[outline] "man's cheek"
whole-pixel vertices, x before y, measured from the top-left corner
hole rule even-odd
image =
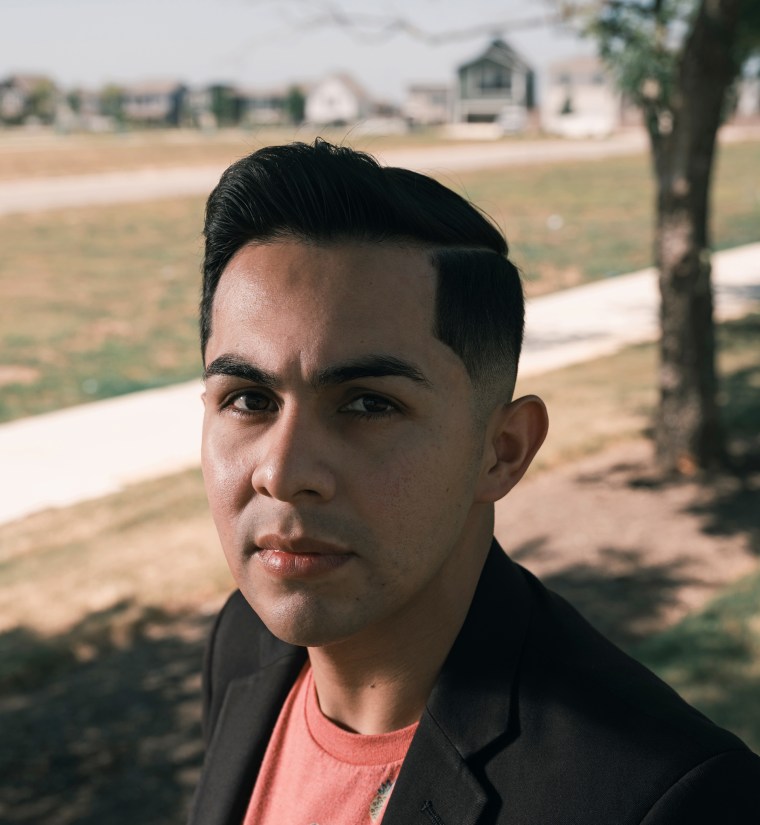
[[[202,453],[202,470],[207,494],[212,510],[231,514],[245,506],[253,491],[251,480],[252,473],[248,453],[244,445],[224,433],[211,431],[204,439]]]

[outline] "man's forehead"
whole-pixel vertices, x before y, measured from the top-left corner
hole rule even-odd
[[[214,305],[231,304],[239,309],[252,308],[277,314],[296,304],[300,299],[312,302],[315,310],[351,313],[369,313],[377,319],[419,313],[432,321],[435,300],[436,278],[430,250],[417,245],[406,245],[387,243],[338,242],[327,244],[288,239],[265,244],[249,244],[239,249],[223,272]]]
[[[261,364],[299,363],[304,373],[349,359],[380,353],[421,365],[424,372],[463,368],[460,359],[434,335],[436,275],[429,249],[386,243],[359,243],[311,244],[290,240],[268,244],[248,245],[239,251],[224,271],[215,300],[209,345],[206,354],[207,364],[226,352],[241,354]]]

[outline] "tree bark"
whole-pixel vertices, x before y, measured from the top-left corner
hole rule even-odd
[[[737,72],[732,52],[741,0],[702,0],[682,57],[670,112],[648,118],[657,186],[655,261],[659,270],[661,330],[659,380],[660,399],[655,424],[656,453],[659,466],[666,474],[687,475],[726,464],[727,456],[717,400],[717,384],[708,220],[710,186],[717,132],[720,125],[726,93]]]

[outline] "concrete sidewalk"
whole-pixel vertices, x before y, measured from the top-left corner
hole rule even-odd
[[[47,508],[66,506],[117,491],[130,484],[198,466],[202,411],[200,383],[189,383],[123,396],[0,425],[0,464],[3,480],[3,494],[0,500],[0,524]],[[528,304],[525,347],[520,369],[521,375],[533,375],[617,351],[630,344],[657,338],[658,295],[655,272],[649,269],[537,298]],[[760,243],[714,254],[713,260],[718,318],[723,320],[739,316],[760,305]]]

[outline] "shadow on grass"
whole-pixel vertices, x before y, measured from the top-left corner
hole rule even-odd
[[[672,628],[634,646],[632,653],[666,680],[712,720],[736,733],[755,751],[760,752],[760,661],[760,573],[755,573],[732,586],[703,610],[688,617]]]
[[[644,564],[641,554],[634,550],[608,547],[601,550],[600,558],[592,563],[574,564],[552,574],[541,576],[542,582],[567,600],[598,630],[618,645],[626,649],[651,633],[653,626],[668,609],[678,603],[680,588],[694,580],[683,572],[683,562],[652,564],[650,559]],[[530,559],[540,557],[547,539],[540,539],[518,548],[509,555],[516,561],[530,563]]]
[[[118,825],[138,822],[144,825],[166,825],[184,822],[202,757],[200,730],[200,669],[203,646],[209,622],[206,617],[168,615],[158,611],[142,611],[125,601],[108,610],[91,614],[68,633],[46,640],[23,628],[0,635],[0,728],[3,739],[0,760],[3,789],[0,804],[0,820],[7,824],[34,823],[49,825]]]

